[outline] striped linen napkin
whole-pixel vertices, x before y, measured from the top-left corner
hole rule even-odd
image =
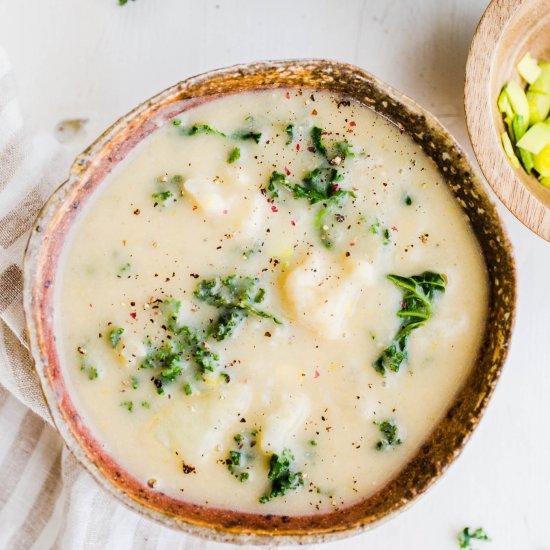
[[[65,549],[70,550],[123,549],[226,549],[232,546],[203,541],[163,527],[129,510],[100,488],[66,448],[54,427],[40,390],[25,336],[22,296],[22,261],[30,227],[46,198],[67,175],[70,162],[67,149],[58,143],[52,135],[41,135],[30,139],[25,135],[9,61],[5,52],[0,47],[0,549]]]

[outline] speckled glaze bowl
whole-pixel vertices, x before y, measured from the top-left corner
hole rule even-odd
[[[44,394],[54,420],[69,449],[107,491],[134,510],[165,525],[199,536],[220,541],[265,544],[312,543],[354,534],[372,527],[402,510],[428,489],[458,455],[479,421],[497,382],[507,353],[513,322],[515,302],[515,271],[510,245],[494,207],[462,151],[436,119],[411,100],[357,67],[323,60],[299,60],[255,63],[210,72],[181,82],[142,104],[113,125],[74,162],[68,179],[52,196],[38,217],[29,240],[25,265],[25,307],[31,344]],[[434,161],[470,221],[484,254],[490,285],[489,311],[483,341],[476,363],[463,387],[459,389],[447,413],[405,468],[379,492],[356,504],[332,513],[298,516],[252,514],[197,505],[170,497],[141,483],[130,475],[108,455],[83,422],[66,387],[56,343],[54,323],[56,272],[67,235],[79,214],[109,172],[143,139],[179,113],[221,95],[260,89],[284,87],[326,90],[360,102],[384,116],[413,138]]]

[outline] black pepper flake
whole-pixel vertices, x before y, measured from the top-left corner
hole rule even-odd
[[[196,473],[196,468],[193,466],[189,465],[182,461],[182,469],[184,474],[187,474]]]
[[[242,423],[246,423],[246,419],[244,417],[240,419],[241,424]]]

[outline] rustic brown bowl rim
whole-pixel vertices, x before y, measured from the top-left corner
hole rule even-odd
[[[68,179],[52,195],[38,216],[30,235],[24,262],[24,301],[28,333],[40,383],[53,420],[69,449],[100,485],[131,509],[165,525],[203,538],[226,542],[261,544],[304,544],[332,540],[364,531],[390,518],[410,505],[436,481],[459,454],[482,416],[499,377],[507,354],[515,313],[515,270],[511,247],[495,208],[460,147],[435,118],[412,100],[356,66],[325,60],[306,59],[257,62],[208,72],[185,80],[150,99],[116,122],[74,161]],[[469,217],[482,249],[489,273],[491,294],[484,340],[475,365],[444,416],[415,456],[399,474],[376,494],[355,505],[327,514],[296,516],[245,513],[195,505],[170,498],[143,485],[118,466],[103,450],[84,425],[65,388],[55,344],[55,332],[52,319],[57,261],[64,244],[63,238],[81,206],[81,199],[91,194],[114,165],[161,122],[165,123],[183,110],[220,94],[266,88],[326,89],[360,102],[387,117],[402,130],[406,130],[433,159],[449,187]]]
[[[468,131],[476,159],[487,181],[506,208],[526,227],[547,241],[550,241],[550,189],[543,189],[533,176],[528,176],[522,168],[514,169],[504,151],[500,141],[500,133],[504,131],[504,124],[496,105],[499,92],[492,87],[495,62],[499,44],[510,23],[529,0],[492,0],[479,22],[470,45],[465,74],[464,104]],[[518,51],[512,51],[510,64],[512,68],[521,56]],[[508,76],[506,80],[513,78],[511,72],[507,72]],[[499,83],[500,87],[505,84],[504,80]],[[541,197],[545,197],[546,204]]]

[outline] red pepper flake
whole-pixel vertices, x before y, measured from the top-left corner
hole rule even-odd
[[[313,153],[315,152],[315,148],[313,146],[309,146],[307,149],[308,151]]]
[[[392,231],[396,231],[397,233],[398,229],[396,226],[392,226],[391,229]]]
[[[405,309],[407,305],[405,301],[401,301],[400,306],[403,309]]]
[[[314,375],[314,379],[317,379],[320,375],[319,371],[316,368]]]
[[[226,210],[225,208],[223,211],[223,214],[227,214],[228,212],[227,208]]]
[[[329,134],[329,132],[325,131],[324,131],[320,134],[324,136]]]
[[[278,209],[276,205],[272,205],[271,207],[271,211],[274,212],[278,212]]]
[[[317,115],[318,113],[316,109],[313,109],[311,113],[313,116]]]
[[[352,241],[352,242],[349,243],[350,248],[351,247],[355,246],[356,243]]]
[[[339,189],[339,185],[337,184],[331,184],[331,189],[335,192],[337,192]]]
[[[285,94],[285,98],[288,100],[289,100],[291,96],[290,97],[290,93],[288,90]]]
[[[294,220],[290,220],[292,221],[290,222],[293,227],[296,226],[296,222]]]
[[[291,174],[290,170],[285,166],[284,169],[285,174],[288,176],[292,175]]]
[[[356,126],[356,122],[354,121],[350,121],[349,124],[349,126],[354,127]]]
[[[137,313],[135,312],[131,312],[130,315],[133,319],[136,319],[137,317]]]
[[[296,145],[296,150],[299,151],[300,151],[300,145],[298,142]]]

